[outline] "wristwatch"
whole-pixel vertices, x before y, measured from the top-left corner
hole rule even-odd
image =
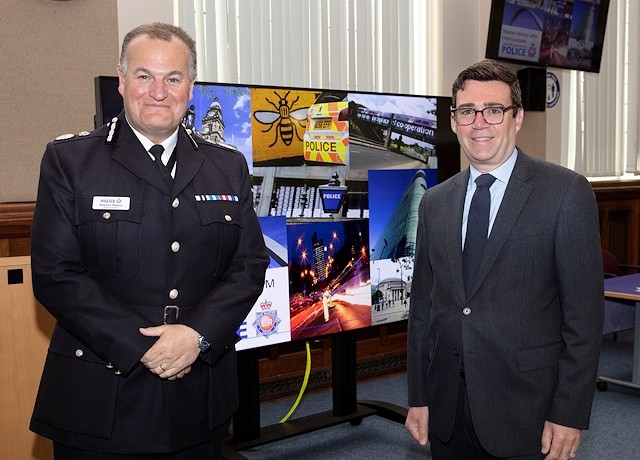
[[[197,344],[198,348],[200,348],[201,352],[203,352],[210,348],[210,344],[203,335],[198,335],[198,339]]]

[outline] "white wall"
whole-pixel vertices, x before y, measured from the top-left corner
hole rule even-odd
[[[157,22],[174,23],[174,0],[117,0],[119,45],[121,46],[124,36],[130,30],[139,25],[152,22]]]

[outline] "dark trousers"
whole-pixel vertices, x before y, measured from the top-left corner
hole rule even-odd
[[[211,441],[171,454],[132,454],[134,455],[104,453],[87,451],[67,446],[54,442],[54,456],[55,460],[222,460],[224,447],[224,435]]]
[[[476,435],[471,418],[468,402],[466,388],[466,383],[463,375],[461,375],[458,394],[458,398],[454,431],[451,440],[445,443],[441,441],[435,436],[430,435],[429,440],[431,447],[431,451],[433,460],[457,460],[461,459],[470,460],[495,460],[499,458],[492,455],[485,451],[481,445]],[[503,460],[541,460],[545,457],[542,453],[530,456],[512,457]]]

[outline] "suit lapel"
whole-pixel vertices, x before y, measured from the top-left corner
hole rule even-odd
[[[167,195],[172,194],[169,186],[164,179],[159,173],[157,168],[153,161],[138,139],[125,119],[123,114],[121,114],[118,121],[120,125],[116,143],[115,141],[116,148],[113,159],[121,164],[131,172]]]
[[[181,126],[178,136],[177,151],[177,167],[173,187],[173,194],[177,197],[184,189],[194,178],[204,163],[204,157],[191,141]]]
[[[471,291],[469,297],[473,296],[475,292],[484,280],[497,258],[526,202],[534,186],[527,182],[533,173],[531,159],[519,150],[517,160],[506,188],[505,193],[494,223],[478,272],[474,288]]]
[[[177,162],[176,174],[172,184],[168,184],[160,174],[150,157],[122,115],[117,122],[121,123],[116,143],[116,149],[113,158],[134,174],[142,179],[168,196],[176,196],[180,194],[197,173],[204,161],[203,157],[191,141],[182,127],[178,130],[178,140],[176,148]]]
[[[465,299],[465,293],[463,279],[462,246],[462,219],[464,204],[470,172],[468,168],[465,172],[455,177],[453,181],[453,186],[452,190],[446,191],[447,209],[454,210],[446,219],[446,234],[451,236],[446,239],[448,258],[454,284],[452,287],[457,293],[462,303]]]

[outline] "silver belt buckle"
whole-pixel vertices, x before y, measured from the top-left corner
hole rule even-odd
[[[170,305],[164,307],[164,324],[176,324],[178,323],[179,311],[179,307]]]

